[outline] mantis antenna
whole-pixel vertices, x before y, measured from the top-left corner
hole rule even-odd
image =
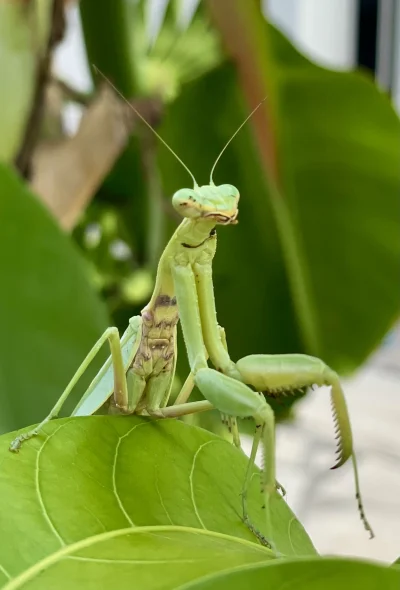
[[[210,177],[210,185],[214,184],[213,179],[213,174],[217,164],[226,149],[235,137],[243,127],[265,101],[267,99],[266,95],[262,100],[251,112],[242,123],[227,142],[219,154],[211,170]]]
[[[122,99],[135,113],[141,120],[152,132],[164,145],[175,157],[190,175],[194,183],[194,188],[198,187],[198,184],[194,176],[190,170],[174,151],[167,143],[155,130],[146,120],[140,113],[125,97],[110,80],[110,79],[93,64],[92,64],[95,71],[107,81],[107,82],[113,89]]]

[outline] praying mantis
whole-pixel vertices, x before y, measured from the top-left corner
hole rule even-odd
[[[341,467],[350,457],[353,465],[357,504],[362,522],[372,538],[373,532],[365,516],[361,497],[356,458],[353,448],[351,427],[344,394],[338,375],[318,358],[301,354],[249,355],[235,362],[230,357],[224,331],[217,321],[212,275],[212,263],[216,250],[216,226],[236,225],[238,214],[239,190],[230,184],[215,185],[213,181],[214,170],[225,149],[256,110],[260,103],[234,133],[217,158],[211,170],[209,184],[199,186],[190,170],[136,109],[131,106],[138,116],[181,163],[193,180],[193,188],[181,188],[172,197],[173,208],[184,218],[160,256],[153,295],[139,316],[132,317],[121,339],[117,328],[109,327],[95,344],[46,418],[33,429],[18,436],[11,442],[10,451],[18,452],[23,442],[40,433],[47,422],[56,417],[76,384],[104,344],[108,341],[111,354],[73,411],[72,416],[90,416],[108,401],[110,413],[131,414],[161,418],[172,418],[216,408],[229,423],[235,445],[241,446],[236,419],[252,417],[257,426],[242,492],[243,520],[263,544],[275,548],[271,514],[271,499],[277,488],[275,460],[275,415],[265,398],[290,394],[307,387],[328,385],[331,389],[332,407],[338,441],[338,460],[333,468]],[[256,454],[261,442],[264,454],[262,480],[265,514],[265,536],[258,532],[249,520],[246,498]],[[191,373],[173,405],[168,406],[177,360],[177,324],[180,319]],[[195,384],[205,399],[194,402],[187,401]],[[209,358],[214,368],[208,367]]]

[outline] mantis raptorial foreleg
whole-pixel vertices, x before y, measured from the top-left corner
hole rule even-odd
[[[191,369],[193,376],[200,367],[207,367],[207,360],[208,354],[214,365],[222,371],[227,372],[240,379],[240,375],[229,357],[224,329],[218,325],[213,294],[211,265],[194,263],[193,268],[189,265],[177,265],[172,269],[175,287],[180,313],[180,317]],[[240,437],[235,414],[228,414],[228,427],[232,435],[235,446],[240,447]],[[210,253],[212,258],[215,249],[215,244],[210,244]],[[193,303],[198,301],[198,305],[194,306]]]
[[[363,510],[359,488],[357,467],[353,453],[350,423],[342,390],[337,375],[319,359],[302,355],[253,355],[240,360],[235,364],[230,358],[217,321],[213,291],[211,264],[204,262],[191,265],[178,265],[172,269],[184,337],[194,381],[206,399],[223,414],[235,417],[253,417],[261,433],[256,435],[250,460],[253,465],[259,441],[263,441],[264,457],[263,488],[267,526],[267,537],[272,540],[273,534],[270,513],[271,498],[276,489],[275,466],[275,429],[273,412],[263,396],[250,389],[245,382],[257,390],[275,396],[313,385],[331,385],[331,395],[339,442],[339,460],[336,467],[342,465],[349,457],[353,457],[357,502],[365,528],[372,533]],[[249,477],[247,475],[243,492],[244,521],[254,530],[248,518],[246,501]],[[204,354],[204,343],[214,365],[218,370],[208,368]],[[198,307],[191,304],[198,298]]]
[[[237,366],[241,373],[245,382],[266,393],[275,396],[313,385],[321,386],[328,385],[331,389],[331,400],[333,416],[335,424],[335,431],[338,442],[337,452],[338,458],[332,469],[336,469],[342,465],[351,457],[354,475],[357,502],[360,516],[365,528],[373,539],[374,534],[364,512],[359,481],[357,461],[354,451],[350,421],[346,401],[338,375],[319,359],[305,355],[294,354],[290,355],[251,355],[238,360]]]

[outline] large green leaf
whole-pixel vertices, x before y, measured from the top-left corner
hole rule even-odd
[[[44,590],[49,588],[96,590],[114,588],[130,590],[134,581],[134,587],[143,590],[175,588],[192,580],[217,572],[228,570],[239,565],[266,562],[272,558],[270,552],[262,547],[227,536],[194,529],[166,526],[118,530],[98,535],[60,549],[5,585],[3,590],[10,590],[19,588]]]
[[[64,547],[95,535],[128,527],[160,525],[184,526],[224,533],[258,544],[257,540],[241,520],[241,491],[248,459],[229,443],[203,430],[175,420],[150,421],[136,417],[96,416],[85,418],[63,419],[49,423],[41,435],[24,444],[18,456],[9,452],[8,446],[14,435],[3,435],[0,440],[1,475],[0,480],[0,566],[12,577]],[[315,551],[307,535],[282,498],[276,493],[272,506],[275,541],[279,551],[286,555],[313,555]],[[255,525],[265,533],[263,503],[260,492],[259,471],[255,470],[249,495],[250,515]]]
[[[283,150],[282,155],[287,197],[305,254],[305,275],[309,277],[311,298],[320,348],[317,353],[342,371],[353,369],[376,347],[399,315],[399,299],[396,292],[396,270],[400,261],[400,243],[395,215],[400,192],[400,167],[399,120],[387,97],[377,89],[369,78],[359,73],[339,73],[320,68],[308,62],[288,44],[283,36],[271,28],[271,39],[277,65]],[[371,317],[371,309],[377,310]]]
[[[253,90],[253,103],[269,92],[265,80],[272,78],[276,110],[269,113],[271,125],[276,129],[275,145],[279,166],[279,186],[274,188],[262,141],[271,134],[264,105],[228,148],[218,165],[214,180],[236,184],[241,192],[239,226],[218,229],[219,240],[215,263],[215,288],[219,321],[226,328],[229,348],[234,358],[253,352],[307,352],[321,357],[339,371],[351,370],[365,359],[390,327],[399,311],[397,273],[400,256],[397,219],[400,184],[399,120],[388,100],[367,77],[359,73],[338,73],[318,67],[299,54],[280,33],[264,23],[257,9],[253,20],[244,17],[235,22],[236,28],[223,33],[247,67],[244,72],[228,64],[186,86],[180,96],[168,110],[161,133],[192,170],[200,183],[206,183],[215,156],[252,107],[242,99]],[[159,152],[166,194],[191,183],[187,174],[161,146]],[[235,4],[245,14],[255,3],[232,2],[232,12],[225,2],[215,3],[227,28],[233,17]],[[270,44],[270,68],[265,54],[268,37]],[[236,43],[242,35],[246,42]]]
[[[347,559],[333,558],[315,559],[310,559],[291,561],[287,560],[277,561],[271,561],[267,564],[261,565],[238,567],[236,571],[212,574],[206,579],[184,585],[180,590],[241,590],[245,588],[268,588],[268,590],[321,590],[321,587],[325,590],[376,590],[380,589],[391,590],[398,590],[400,583],[400,572],[395,571],[386,566]]]
[[[0,164],[0,258],[1,278],[0,301],[0,321],[2,336],[0,343],[0,432],[17,428],[42,419],[59,396],[86,354],[107,325],[105,310],[92,289],[80,256],[43,207],[12,171]]]

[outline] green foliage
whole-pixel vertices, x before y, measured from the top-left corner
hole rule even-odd
[[[48,34],[51,5],[50,0],[40,0],[34,3],[0,2],[0,66],[1,82],[0,103],[1,123],[0,146],[0,162],[10,162],[18,153],[30,112],[35,88],[35,78],[38,61],[42,56]]]
[[[1,368],[0,375],[0,431],[5,432],[41,420],[70,379],[89,349],[107,325],[107,318],[103,304],[99,301],[91,286],[88,273],[74,245],[56,226],[49,214],[12,170],[0,164],[0,184],[1,188],[0,211],[1,226],[0,239],[0,265],[2,276],[0,294],[0,319],[2,334],[0,345]]]
[[[209,575],[207,579],[183,586],[185,590],[237,590],[245,588],[261,588],[266,587],[270,590],[279,590],[283,588],[290,590],[319,590],[323,588],[327,590],[353,590],[357,589],[370,590],[381,588],[388,590],[397,590],[400,582],[400,572],[393,572],[387,567],[370,563],[347,559],[331,558],[311,559],[291,561],[287,560],[281,561],[274,560],[265,564],[240,567],[235,571]]]
[[[118,588],[118,590],[131,589],[134,580],[135,587],[143,590],[161,588],[175,588],[213,573],[230,569],[238,565],[267,562],[271,558],[266,549],[262,550],[253,544],[241,542],[236,539],[199,530],[179,527],[166,526],[118,530],[88,538],[59,550],[5,586],[4,590],[14,588],[39,589],[56,587],[62,589],[84,588],[86,590]]]
[[[304,252],[304,274],[310,280],[310,295],[319,346],[315,352],[340,371],[350,371],[360,364],[373,350],[398,316],[399,302],[392,282],[400,256],[397,224],[393,216],[398,205],[400,178],[398,166],[400,147],[398,140],[400,133],[399,119],[387,99],[366,76],[360,73],[337,73],[317,67],[298,53],[281,34],[271,28],[271,41],[276,61],[281,133],[281,157],[287,198]],[[372,322],[370,309],[378,309]]]
[[[17,589],[80,588],[87,590],[114,587],[123,590],[134,585],[142,590],[162,588],[229,589],[266,586],[279,590],[283,585],[300,589],[374,588],[397,589],[400,581],[400,569],[355,560],[317,557],[307,534],[278,493],[273,504],[273,514],[279,558],[268,549],[261,546],[241,521],[240,493],[247,462],[244,454],[214,435],[175,420],[152,421],[134,417],[98,416],[87,418],[64,419],[51,422],[42,434],[22,447],[19,456],[7,451],[13,433],[0,437],[0,460],[2,467],[0,482],[0,585],[5,590]],[[264,522],[259,489],[259,471],[255,469],[249,497],[251,516],[255,525],[263,530]]]
[[[268,559],[272,553],[257,544],[257,540],[241,520],[241,493],[247,462],[246,456],[224,440],[203,430],[175,420],[151,421],[135,417],[98,416],[87,418],[66,419],[50,422],[43,434],[23,445],[19,454],[13,454],[7,449],[14,434],[2,435],[0,447],[2,474],[0,481],[0,529],[2,533],[0,544],[0,566],[13,577],[43,560],[58,560],[69,545],[88,546],[102,540],[104,533],[134,527],[164,526],[185,527],[227,535],[226,539],[219,537],[222,550],[230,552],[229,548],[242,540],[247,542],[237,547],[250,554],[249,560]],[[277,547],[284,555],[314,555],[315,551],[307,535],[282,498],[277,493],[273,503],[273,515]],[[264,516],[260,491],[259,471],[255,469],[249,495],[250,515],[257,527],[264,530]],[[183,562],[191,559],[193,550],[178,533],[175,544],[180,544]],[[117,557],[120,540],[105,534],[104,539],[113,539],[109,550]],[[204,538],[211,552],[214,536]],[[143,538],[136,543],[147,545]],[[212,559],[207,565],[213,571]]]

